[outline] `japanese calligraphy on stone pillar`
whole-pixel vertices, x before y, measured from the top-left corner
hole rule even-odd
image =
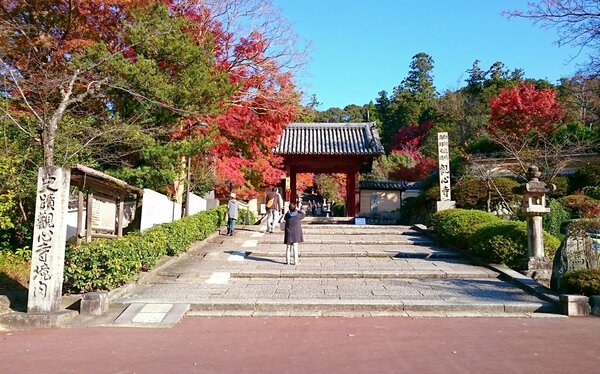
[[[440,193],[440,201],[451,201],[450,176],[449,157],[448,132],[438,132],[438,157],[439,171]]]
[[[60,307],[60,301],[62,290],[66,233],[66,216],[68,208],[70,171],[55,167],[39,168],[38,177],[37,192],[32,249],[32,260],[30,276],[28,302],[28,313],[46,313],[57,312]]]

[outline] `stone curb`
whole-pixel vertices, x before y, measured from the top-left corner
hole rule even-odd
[[[452,247],[455,250],[474,262],[493,270],[499,272],[501,276],[520,288],[541,299],[555,304],[559,308],[560,306],[559,295],[546,287],[538,283],[533,279],[503,265],[497,264],[490,264],[471,254],[462,250]],[[412,228],[425,234],[433,240],[437,242],[437,240],[432,231],[422,224],[416,224]]]

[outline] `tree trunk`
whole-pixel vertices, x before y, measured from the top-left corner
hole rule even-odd
[[[42,124],[43,127],[41,136],[43,148],[43,167],[49,167],[54,166],[54,144],[55,132],[51,124]]]

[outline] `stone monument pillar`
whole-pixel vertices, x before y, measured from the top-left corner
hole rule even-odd
[[[543,216],[551,211],[546,206],[545,194],[554,191],[556,187],[552,184],[548,184],[538,179],[541,175],[537,166],[533,165],[529,167],[527,174],[529,181],[517,188],[516,192],[523,194],[523,202],[522,213],[527,217],[528,229],[528,251],[529,259],[525,274],[545,285],[549,285],[552,264],[545,255],[544,251],[542,222]]]
[[[32,249],[32,257],[27,312],[33,314],[54,313],[59,311],[62,292],[65,246],[66,238],[66,220],[68,209],[70,177],[70,171],[56,167],[39,168]]]
[[[448,132],[438,132],[438,156],[439,172],[440,194],[440,199],[437,203],[437,211],[455,208],[456,202],[451,200],[450,174],[449,159],[449,153]]]

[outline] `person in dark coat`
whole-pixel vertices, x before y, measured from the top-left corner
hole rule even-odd
[[[299,243],[303,242],[303,234],[301,225],[301,221],[305,216],[304,212],[298,210],[296,203],[291,203],[289,206],[289,210],[284,217],[285,223],[285,229],[284,242],[286,245],[286,263],[289,264],[292,256],[294,260],[293,264],[298,266],[299,248]]]

